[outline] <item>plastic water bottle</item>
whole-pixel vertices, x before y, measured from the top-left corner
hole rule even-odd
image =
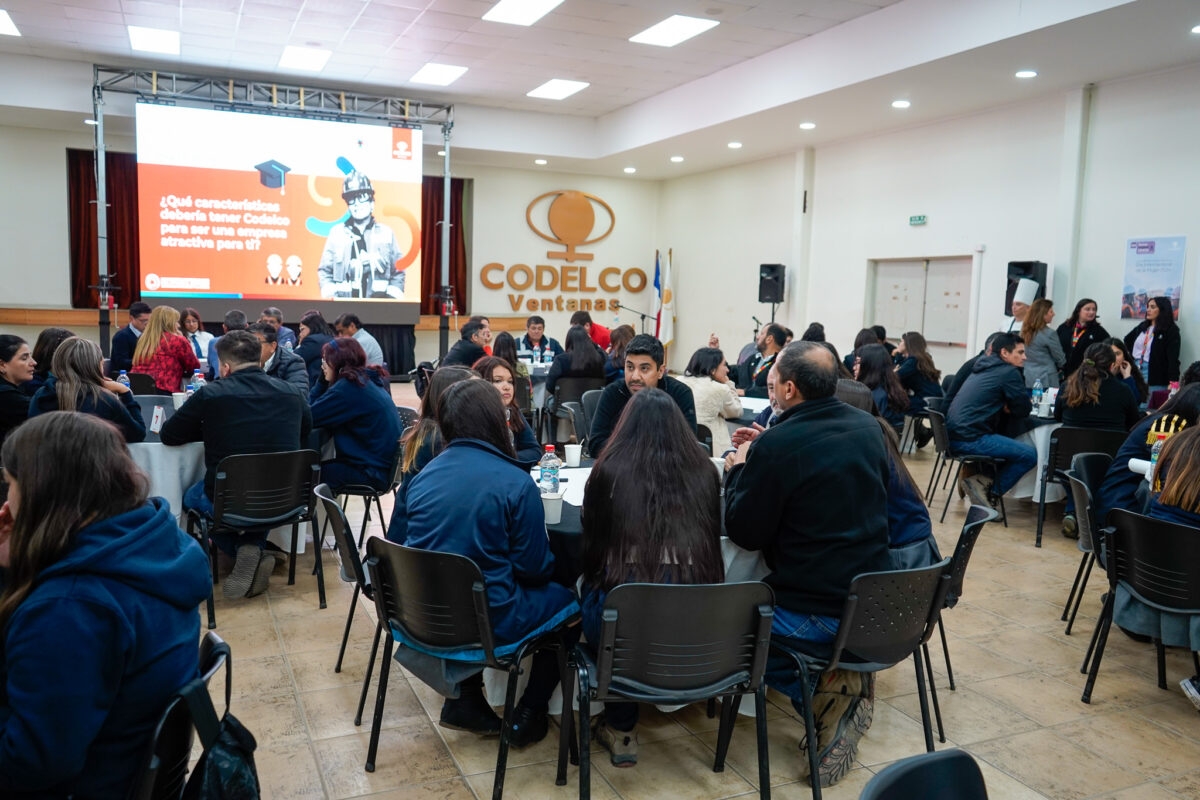
[[[130,380],[126,370],[120,370],[117,380],[117,382],[125,386],[126,387],[130,387]]]
[[[554,445],[548,443],[545,447],[545,453],[539,463],[539,488],[542,494],[557,494],[559,490],[559,472],[563,463],[555,454]]]
[[[192,384],[197,391],[205,386],[207,382],[203,376],[201,370],[197,369],[193,371]]]
[[[539,363],[545,364],[547,360],[547,349],[545,344],[542,345],[539,356]]]
[[[1037,407],[1041,405],[1044,392],[1043,383],[1038,378],[1032,388],[1032,402],[1035,407]]]
[[[1161,452],[1164,447],[1167,437],[1167,433],[1158,433],[1156,440],[1151,449],[1151,456],[1150,460],[1151,466],[1151,475],[1154,472]]]
[[[186,388],[186,395],[190,398],[194,394],[196,390],[196,385],[189,383]]]

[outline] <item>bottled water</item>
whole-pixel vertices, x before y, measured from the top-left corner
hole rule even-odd
[[[1040,380],[1037,380],[1032,388],[1032,402],[1035,407],[1041,405],[1044,392],[1043,384]]]
[[[1161,452],[1165,444],[1167,437],[1167,433],[1158,433],[1156,440],[1151,449],[1151,472],[1152,476],[1155,469]]]
[[[197,391],[205,386],[207,382],[203,376],[201,370],[197,369],[193,371],[192,384]]]
[[[196,386],[190,382],[186,388],[186,395],[190,398],[194,394],[196,390]]]
[[[117,380],[117,382],[127,387],[131,386],[130,385],[130,380],[126,370],[120,370]]]
[[[561,460],[555,455],[554,445],[550,444],[545,446],[545,453],[539,463],[539,488],[542,494],[551,493],[556,495],[559,491],[559,474],[562,464]]]

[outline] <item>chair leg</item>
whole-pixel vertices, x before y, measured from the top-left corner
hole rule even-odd
[[[577,687],[579,710],[579,792],[580,800],[590,800],[590,701],[589,694],[590,678],[586,664],[582,658],[577,658]]]
[[[998,500],[1000,507],[1003,525],[1006,529],[1008,527],[1007,522],[1007,515],[1003,495],[1000,495]]]
[[[758,750],[760,793],[760,800],[770,800],[770,777],[768,743],[766,715],[766,683],[761,683],[755,694],[756,734]]]
[[[215,588],[218,583],[217,566],[217,559],[214,547],[210,540],[207,549],[212,575],[212,587],[206,599],[207,626],[210,630],[216,628],[215,609]],[[189,513],[187,524],[187,534],[205,546],[194,533],[193,518]],[[202,531],[206,534],[208,529],[202,527]]]
[[[375,494],[374,500],[378,514],[378,519],[380,523],[382,533],[386,534],[387,522],[384,516],[381,503],[380,496]]]
[[[944,463],[941,453],[935,454],[935,463],[933,466],[925,495],[927,505],[932,502],[933,496],[936,490],[936,487],[939,482]]]
[[[716,698],[709,698],[706,703],[706,714],[709,719],[715,718],[716,714],[717,706]]]
[[[322,543],[319,539],[314,521],[309,520],[309,524],[312,526],[313,534],[313,541],[315,561],[315,570],[318,588],[319,602],[319,608],[323,609],[327,608],[327,604],[323,573]]]
[[[1042,470],[1038,503],[1038,517],[1037,522],[1035,546],[1040,548],[1042,544],[1043,529],[1045,514],[1045,501],[1046,489],[1050,473],[1050,466],[1048,463]]]
[[[939,615],[938,627],[942,644],[944,659],[947,668],[948,686],[951,691],[955,691],[956,689],[950,658],[947,639],[941,617]]]
[[[938,730],[938,738],[940,742],[945,743],[945,737],[943,723],[940,711],[940,706],[937,695],[936,688],[936,683],[933,671],[927,643],[924,643],[921,648],[925,664],[934,714]]]
[[[950,501],[953,494],[953,489],[948,489],[946,493],[946,499],[940,522],[944,522],[945,516],[947,512]],[[955,461],[956,467],[952,470],[954,474],[953,480],[953,484],[957,485],[962,468],[962,461]]]
[[[1091,553],[1085,557],[1087,561],[1086,569],[1076,595],[1074,605],[1071,612],[1065,632],[1066,636],[1070,634],[1086,589],[1092,568],[1096,561],[1095,554]]]
[[[1089,559],[1090,553],[1084,553],[1079,564],[1060,619],[1066,621],[1077,590],[1079,589],[1079,585],[1084,571]]]
[[[334,669],[335,673],[340,673],[344,655],[356,607],[357,601],[360,591],[360,587],[356,582],[352,595],[352,599],[350,604],[343,635],[336,664]]]
[[[369,496],[363,495],[364,505],[364,515],[357,543],[357,547],[361,552],[365,538],[366,530],[370,522],[371,514],[371,501]]]
[[[812,796],[814,800],[821,800],[822,795],[819,776],[819,769],[817,753],[818,747],[818,740],[813,712],[813,693],[809,678],[808,669],[801,658],[795,658],[801,680],[801,689],[810,773],[810,784],[812,788]]]
[[[918,693],[927,752],[933,752],[935,748],[929,711],[929,706],[924,677],[924,672],[920,653],[914,650],[913,657],[915,669]]]
[[[560,723],[559,749],[557,771],[555,784],[559,786],[567,785],[567,763],[570,749],[569,745],[573,735],[573,718],[571,710],[571,699],[572,677],[568,668],[567,647],[565,640],[560,639],[556,648],[562,703]]]
[[[295,581],[295,567],[297,551],[298,531],[298,523],[293,523],[292,532],[290,543],[289,560],[289,566],[288,585],[294,585]]]
[[[741,695],[728,695],[721,700],[721,718],[718,733],[716,752],[713,768],[714,772],[724,772],[728,748],[741,699]]]
[[[1089,651],[1089,656],[1091,660],[1091,664],[1081,701],[1090,704],[1091,697],[1097,676],[1104,649],[1106,645],[1108,633],[1111,626],[1115,594],[1115,589],[1110,589],[1097,628],[1094,654]]]
[[[392,653],[393,643],[390,635],[385,644],[383,662],[381,666],[380,679],[373,719],[367,758],[365,768],[366,772],[374,772],[379,737],[381,726]]]
[[[1161,639],[1156,638],[1154,641],[1156,651],[1157,671],[1158,687],[1163,690],[1167,690],[1166,675],[1165,652],[1165,647]]]
[[[517,680],[520,673],[520,650],[517,651],[509,668],[506,694],[493,788],[492,800],[502,800],[506,769],[516,697]]]
[[[372,675],[380,640],[384,627],[381,621],[376,628],[367,669],[364,676],[362,688],[354,722],[355,726],[360,726],[368,692],[369,684]]]

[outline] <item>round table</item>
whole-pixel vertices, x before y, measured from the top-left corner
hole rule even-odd
[[[1015,437],[1016,441],[1035,446],[1037,453],[1037,466],[1025,474],[1009,491],[1006,496],[1016,498],[1032,498],[1035,502],[1040,496],[1042,477],[1048,459],[1051,434],[1063,424],[1051,418],[1030,417],[1026,423],[1034,426],[1019,436]],[[1066,498],[1066,490],[1059,484],[1052,481],[1046,490],[1046,502],[1057,502]]]

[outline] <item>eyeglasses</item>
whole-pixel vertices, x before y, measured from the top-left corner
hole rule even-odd
[[[367,195],[359,195],[348,200],[348,205],[363,204],[367,204],[373,202],[373,198]]]

